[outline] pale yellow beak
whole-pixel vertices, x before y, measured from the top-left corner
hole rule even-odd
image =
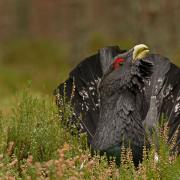
[[[144,58],[148,55],[150,51],[148,47],[149,46],[147,46],[143,44],[138,44],[140,45],[136,45],[134,48],[133,55],[133,63],[140,59]]]

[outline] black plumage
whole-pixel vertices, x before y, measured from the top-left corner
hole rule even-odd
[[[69,78],[57,88],[54,93],[57,97],[65,95],[69,98],[73,89],[73,83],[75,87],[74,95],[72,99],[72,103],[76,115],[70,121],[74,124],[78,116],[82,115],[82,120],[80,130],[82,132],[87,132],[88,136],[88,141],[95,150],[105,151],[111,155],[115,155],[117,156],[123,143],[130,145],[133,151],[133,157],[136,164],[142,157],[142,148],[144,144],[149,148],[149,143],[146,136],[148,131],[154,129],[162,114],[162,113],[167,117],[170,130],[169,133],[169,142],[171,142],[174,133],[178,130],[180,122],[180,69],[169,61],[168,59],[156,54],[152,54],[132,64],[132,55],[133,49],[126,52],[116,47],[108,47],[102,49],[95,55],[88,58],[80,63],[70,74]],[[121,68],[115,70],[112,65],[116,56],[125,58],[125,62],[119,67]],[[178,137],[176,145],[179,153],[180,151],[180,133],[178,133]],[[61,105],[58,100],[57,105]]]
[[[124,63],[121,67],[116,70],[113,69],[109,72],[103,76],[99,86],[100,104],[100,112],[98,125],[95,134],[91,143],[93,148],[102,151],[106,151],[110,155],[116,154],[116,158],[119,154],[120,150],[123,144],[127,147],[130,145],[132,149],[133,153],[134,161],[138,161],[141,157],[144,145],[149,146],[148,142],[146,139],[146,134],[143,125],[141,109],[143,108],[143,103],[144,97],[142,89],[144,87],[144,83],[150,79],[152,72],[153,63],[145,60],[141,60],[136,62],[137,63],[132,63],[131,56],[126,58]]]
[[[69,120],[71,125],[71,123],[76,124],[77,119],[81,116],[82,120],[80,124],[81,127],[77,127],[80,132],[87,132],[89,141],[89,143],[93,135],[94,136],[96,129],[99,117],[99,98],[97,86],[101,80],[103,73],[109,66],[112,62],[112,58],[118,55],[117,54],[125,52],[124,50],[120,50],[118,46],[109,47],[100,49],[98,53],[87,58],[79,64],[70,72],[69,77],[66,81],[58,86],[54,91],[54,95],[56,96],[57,104],[58,106],[62,106],[65,103],[70,100],[73,91],[73,96],[71,100],[75,113],[73,117]],[[66,96],[66,102],[63,102],[64,98],[60,98],[63,96]],[[74,87],[74,93],[73,90],[73,85]]]

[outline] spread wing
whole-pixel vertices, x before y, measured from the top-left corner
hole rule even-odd
[[[170,144],[177,131],[177,139],[175,147],[178,151],[179,154],[180,152],[180,127],[179,129],[180,123],[180,68],[175,65],[168,60],[168,59],[163,57],[159,55],[151,55],[149,59],[150,61],[154,62],[154,67],[153,74],[150,80],[150,84],[146,84],[145,91],[146,100],[148,105],[147,110],[147,114],[144,121],[145,126],[146,126],[150,129],[156,126],[157,122],[158,122],[162,115],[167,119],[169,128],[169,142]]]
[[[165,118],[166,116],[168,120],[169,132],[169,141],[171,144],[173,139],[176,135],[177,136],[176,143],[174,147],[178,152],[179,154],[180,152],[180,68],[179,68],[173,64],[171,64],[170,69],[166,77],[166,80],[163,89],[163,94],[164,96],[161,109],[161,113],[165,114]]]
[[[112,63],[114,57],[118,54],[122,52],[117,46],[109,47],[100,49],[98,53],[92,56],[87,58],[80,63],[77,67],[72,70],[70,74],[68,79],[63,83],[58,86],[54,93],[57,97],[66,95],[66,101],[64,103],[61,97],[61,101],[58,100],[60,98],[57,98],[57,105],[61,106],[65,103],[71,99],[72,104],[75,113],[73,117],[69,120],[71,124],[76,124],[77,119],[80,115],[82,117],[81,126],[79,129],[84,132],[85,131],[87,132],[90,138],[94,135],[98,120],[99,114],[99,97],[97,87],[101,78],[103,74],[106,70],[108,66]],[[73,96],[71,97],[72,92],[73,92]],[[74,92],[72,91],[74,86]]]

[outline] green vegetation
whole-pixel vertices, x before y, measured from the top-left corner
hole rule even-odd
[[[64,125],[72,114],[72,110],[69,104],[61,108],[65,114],[63,123],[60,118],[52,95],[52,91],[61,81],[65,79],[73,63],[69,61],[69,52],[64,44],[61,45],[51,41],[33,40],[21,39],[23,40],[15,40],[1,45],[0,68],[1,73],[0,80],[0,98],[1,96],[0,110],[0,179],[72,179],[70,180],[82,179],[173,179],[177,180],[180,176],[180,158],[170,154],[169,151],[172,147],[168,147],[166,142],[167,136],[167,128],[159,132],[160,149],[158,152],[158,161],[154,160],[157,153],[156,149],[152,142],[152,149],[148,152],[144,148],[144,162],[136,169],[132,162],[132,155],[130,149],[122,149],[122,163],[120,167],[116,167],[114,162],[108,163],[105,157],[101,157],[97,156],[91,157],[91,152],[87,146],[86,135],[77,136],[77,129],[71,129],[74,135],[71,135],[69,129],[65,128]],[[103,36],[95,35],[90,42],[89,49],[93,51],[100,46],[106,43]],[[123,44],[129,46],[131,40]],[[32,88],[24,88],[27,83]]]
[[[4,95],[6,96],[10,94],[14,94],[18,89],[23,88],[24,84],[26,84],[28,80],[32,80],[32,86],[33,90],[42,92],[50,94],[52,91],[60,81],[64,80],[67,75],[67,73],[70,68],[70,63],[68,54],[69,54],[65,44],[57,43],[53,41],[43,40],[18,39],[18,40],[11,41],[4,43],[0,46],[1,53],[0,60],[0,72],[1,70],[0,83],[2,87],[0,91],[0,96]]]
[[[169,58],[175,63],[180,65],[180,33],[178,33],[180,26],[178,22],[180,18],[179,8],[180,4],[180,0],[151,1],[147,2],[143,1],[122,0],[106,1],[85,1],[81,0],[77,1],[49,1],[1,0],[0,23],[0,107],[0,180],[9,179],[69,179],[73,180],[80,179],[168,179],[180,180],[180,158],[169,154],[169,149],[173,148],[167,146],[167,129],[162,130],[159,134],[160,148],[158,154],[158,162],[155,161],[156,149],[152,142],[152,148],[148,153],[144,148],[144,161],[137,169],[133,167],[131,150],[122,149],[122,163],[120,168],[116,167],[113,161],[108,165],[106,158],[97,156],[91,157],[91,152],[87,147],[86,136],[77,137],[76,129],[71,130],[75,136],[70,135],[69,129],[64,128],[64,123],[59,116],[52,94],[53,89],[68,76],[68,73],[72,67],[85,57],[92,54],[102,47],[112,45],[118,45],[123,49],[130,48],[136,44],[143,43],[147,44],[154,53],[159,53]],[[65,114],[65,123],[72,113],[70,105],[66,104],[65,108],[62,107]],[[27,81],[30,85],[30,89],[25,88]]]
[[[132,162],[132,154],[130,149],[122,149],[122,156],[121,154],[122,163],[120,167],[116,167],[115,162],[108,163],[105,157],[101,157],[97,156],[91,157],[91,153],[87,146],[86,137],[85,135],[77,136],[76,135],[72,136],[59,119],[58,113],[53,99],[47,96],[35,95],[31,93],[29,89],[26,88],[25,90],[17,95],[12,106],[12,111],[8,114],[1,113],[0,120],[0,179],[2,178],[6,179],[16,177],[16,179],[88,179],[167,179],[173,179],[177,180],[180,176],[180,158],[170,154],[169,152],[172,146],[168,147],[166,142],[167,140],[167,128],[165,127],[159,133],[160,150],[157,152],[152,140],[152,148],[149,152],[144,148],[144,162],[137,168],[135,168]],[[71,110],[68,104],[65,108],[66,120],[71,116]]]

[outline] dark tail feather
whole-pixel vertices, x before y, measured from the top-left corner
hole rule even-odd
[[[147,102],[147,106],[145,109],[147,112],[145,119],[144,124],[150,129],[154,128],[156,125],[162,114],[168,121],[169,135],[169,144],[173,145],[172,144],[175,135],[176,137],[177,135],[177,141],[176,139],[175,147],[178,151],[179,154],[180,152],[180,128],[179,128],[180,124],[180,72],[180,68],[175,65],[171,63],[169,59],[163,57],[158,55],[154,54],[150,55],[148,59],[149,61],[153,62],[154,66],[153,69],[153,73],[149,83],[146,84],[145,91],[145,101]],[[144,71],[141,72],[144,74]]]
[[[169,134],[169,143],[172,144],[174,140],[176,141],[174,149],[178,151],[178,154],[180,154],[180,68],[172,64],[171,63],[171,68],[167,75],[167,80],[165,86],[166,86],[164,90],[166,92],[163,94],[167,95],[164,100],[163,105],[163,110],[162,108],[163,113],[167,116],[168,120]],[[175,137],[176,135],[176,140],[174,139]]]
[[[98,84],[103,74],[104,69],[109,66],[112,62],[114,57],[123,52],[116,46],[110,47],[101,49],[98,53],[92,56],[87,58],[79,64],[70,73],[69,78],[65,82],[61,84],[55,89],[54,94],[56,97],[57,105],[60,106],[69,101],[71,101],[75,113],[74,118],[70,120],[72,123],[76,123],[78,117],[82,116],[82,122],[80,122],[81,125],[80,130],[88,133],[89,137],[92,137],[94,134],[97,126],[99,113],[99,98],[98,94],[97,89]],[[61,103],[58,97],[62,97],[65,96],[65,98],[61,98]]]

